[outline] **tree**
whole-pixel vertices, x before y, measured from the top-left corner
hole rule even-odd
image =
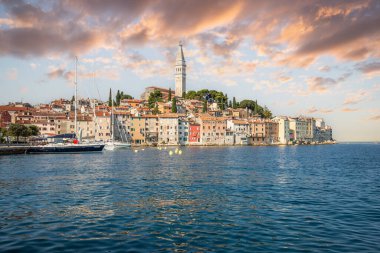
[[[263,114],[262,112],[262,117],[267,118],[271,118],[272,116],[272,112],[265,106],[264,105]]]
[[[168,101],[171,101],[172,99],[172,95],[171,88],[169,88]]]
[[[118,106],[120,105],[121,95],[119,90],[117,90],[116,98],[115,105]]]
[[[0,143],[1,143],[5,142],[5,138],[3,137],[7,136],[7,130],[4,128],[0,128]]]
[[[185,98],[188,99],[195,99],[197,95],[197,92],[192,90],[191,90],[187,92]]]
[[[111,87],[109,93],[108,106],[112,107],[110,106],[112,106],[112,96]]]
[[[202,112],[205,113],[207,112],[207,102],[208,101],[204,100],[203,105]]]
[[[177,113],[177,108],[176,103],[177,101],[175,96],[172,101],[172,113]]]
[[[155,116],[156,115],[160,113],[159,109],[157,104],[156,104],[152,112]]]
[[[235,97],[233,97],[233,100],[232,105],[233,109],[236,109],[237,107],[237,105]]]
[[[15,136],[17,141],[18,143],[19,141],[19,136],[26,137],[30,136],[30,131],[28,127],[24,125],[16,124],[10,124],[8,131],[11,136]]]
[[[231,108],[232,108],[232,102],[233,101],[229,100],[228,107]]]
[[[40,132],[38,127],[34,125],[31,125],[29,126],[30,136],[37,136],[41,133]]]
[[[185,90],[182,94],[182,98],[186,98],[186,93]]]
[[[74,103],[75,99],[75,98],[74,94],[71,99],[71,103]]]
[[[163,101],[162,96],[162,95],[161,91],[157,90],[154,90],[154,91],[150,93],[148,100],[149,108],[154,108],[154,107],[156,103],[157,102],[161,102]]]

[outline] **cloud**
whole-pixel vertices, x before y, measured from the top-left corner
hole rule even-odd
[[[334,87],[337,83],[338,82],[331,78],[316,77],[312,77],[307,80],[309,90],[313,92],[322,93],[326,92],[330,89]]]
[[[47,77],[50,79],[53,79],[62,78],[66,80],[72,80],[73,76],[74,78],[74,73],[71,71],[66,71],[65,69],[61,68],[57,68],[52,70],[47,73]]]
[[[307,115],[308,114],[317,114],[315,113],[326,114],[331,113],[335,110],[331,109],[325,109],[327,108],[322,109],[318,109],[314,106],[310,108],[305,111]]]
[[[319,68],[320,71],[324,72],[328,72],[332,69],[328,66],[323,66]]]
[[[349,108],[345,107],[344,109],[343,107],[341,111],[344,112],[354,112],[359,110],[354,108]]]
[[[357,70],[361,71],[363,74],[370,75],[379,75],[380,73],[380,62],[368,62],[370,63],[366,63],[358,64],[356,66]]]
[[[359,90],[359,91],[350,94],[346,96],[344,103],[344,105],[354,105],[366,100],[369,96],[370,95],[368,91],[363,90]]]
[[[306,67],[312,64],[321,56],[328,55],[346,61],[361,61],[380,57],[378,42],[380,38],[380,31],[377,27],[380,22],[379,5],[376,1],[301,1],[285,0],[280,4],[275,0],[261,1],[239,0],[235,1],[191,0],[177,1],[151,0],[129,1],[120,0],[106,1],[97,0],[31,1],[2,1],[0,5],[4,11],[4,16],[0,20],[0,56],[33,57],[54,57],[82,55],[102,49],[110,50],[112,56],[125,52],[130,52],[132,47],[157,47],[163,56],[181,39],[185,40],[189,48],[195,48],[200,51],[198,55],[200,62],[217,65],[215,73],[238,73],[237,69],[229,65],[243,63],[245,69],[254,70],[257,64],[240,54],[242,45],[250,47],[256,55],[268,57],[267,63],[274,65],[284,65],[294,67]],[[320,86],[313,86],[318,91],[326,91]],[[152,72],[147,65],[144,72]],[[280,82],[287,82],[285,75]],[[137,64],[133,62],[126,65]]]
[[[18,74],[18,73],[17,69],[13,68],[9,69],[8,69],[6,73],[6,78],[9,80],[17,80]]]
[[[376,115],[371,117],[370,116],[369,120],[374,120],[375,121],[380,120],[380,115]]]

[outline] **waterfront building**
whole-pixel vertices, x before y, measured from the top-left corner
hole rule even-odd
[[[131,123],[130,126],[129,133],[131,137],[131,144],[139,145],[147,143],[146,142],[146,118],[141,116],[131,116],[130,119]]]
[[[173,113],[168,113],[166,114],[160,114],[159,117],[159,127],[158,143],[161,144],[174,145],[178,145],[179,143],[178,122],[179,124],[179,114]]]
[[[265,142],[265,134],[266,136],[265,129],[265,121],[261,119],[252,119],[254,120],[250,120],[250,125],[252,140],[252,144],[264,144]]]
[[[314,118],[310,117],[306,118],[305,118],[307,122],[307,129],[305,139],[310,142],[312,142],[314,140],[314,136],[316,128],[316,120]]]
[[[201,137],[200,124],[194,122],[190,122],[189,125],[189,143],[190,145],[195,144],[200,144],[201,140]]]
[[[289,122],[288,117],[280,116],[276,117],[273,119],[278,122],[278,139],[280,144],[286,144],[290,141],[289,128]]]
[[[130,111],[126,110],[125,111],[126,107],[115,107],[114,110],[114,136],[115,140],[123,142],[130,142],[132,141],[131,137],[129,133],[131,120],[130,119],[131,115]]]
[[[265,120],[265,141],[267,144],[271,144],[278,143],[279,141],[278,128],[279,130],[279,123],[273,120],[269,119]]]
[[[146,144],[149,145],[154,145],[158,143],[159,124],[159,120],[157,115],[144,115],[141,117],[145,118],[145,126],[146,126],[145,130],[146,138]]]
[[[249,140],[248,140],[251,135],[250,130],[250,124],[245,120],[237,120],[229,119],[231,120],[227,120],[227,130],[231,131],[233,134],[233,144],[243,145],[247,145]]]
[[[297,117],[293,118],[289,118],[289,129],[293,130],[294,136],[294,140],[297,141],[306,141],[307,139],[307,121],[305,118],[301,117]]]
[[[214,117],[207,114],[200,114],[197,118],[200,124],[201,128],[201,143],[205,145],[224,145],[225,143],[225,137],[227,125],[226,123],[226,119],[221,117]]]
[[[182,145],[187,145],[189,142],[189,120],[185,117],[180,117],[179,120],[178,128],[179,136],[179,144]]]
[[[182,97],[183,93],[186,92],[186,63],[184,55],[181,41],[178,46],[177,57],[176,55],[175,74],[175,96],[180,97]]]
[[[101,111],[95,111],[95,115],[94,119],[95,123],[95,141],[109,141],[111,137],[111,128],[110,130],[111,122],[111,113],[108,111],[103,110]]]

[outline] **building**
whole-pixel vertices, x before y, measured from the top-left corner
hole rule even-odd
[[[278,140],[280,144],[287,144],[290,140],[289,126],[289,122],[288,117],[284,117],[278,116],[280,117],[275,117],[274,120],[278,122]]]
[[[251,134],[250,131],[250,125],[248,121],[242,120],[234,120],[230,119],[232,120],[227,120],[227,130],[231,131],[233,134],[233,144],[243,145],[247,145],[248,144],[248,140]]]
[[[224,145],[225,143],[225,138],[227,125],[226,124],[226,119],[221,117],[213,117],[207,114],[202,114],[197,118],[200,124],[201,128],[201,143],[205,145]]]
[[[250,125],[252,140],[252,144],[264,144],[265,142],[265,138],[266,134],[265,129],[265,121],[261,119],[255,119],[250,121]]]
[[[188,119],[184,117],[180,117],[179,120],[178,126],[179,138],[179,144],[182,145],[187,145],[189,142],[189,121]]]
[[[279,123],[270,119],[266,119],[268,120],[265,120],[265,141],[267,144],[271,144],[278,143],[279,141]]]
[[[157,115],[144,115],[141,117],[145,118],[145,122],[146,130],[145,128],[146,140],[146,144],[150,145],[154,145],[158,143],[159,124],[159,120]]]
[[[130,119],[130,128],[128,134],[130,134],[131,138],[131,144],[138,145],[146,144],[146,118],[141,116],[131,116]]]
[[[183,51],[182,45],[181,41],[178,46],[177,57],[176,55],[175,74],[175,96],[182,97],[183,93],[186,92],[186,64]]]
[[[107,141],[111,139],[111,131],[110,127],[111,123],[111,116],[110,112],[106,111],[96,111],[94,120],[95,122],[95,141]]]
[[[150,93],[154,92],[155,90],[159,90],[161,93],[164,100],[168,100],[169,94],[169,89],[164,88],[155,86],[148,86],[150,87],[146,87],[144,91],[141,95],[141,99],[144,100],[148,100],[150,95]],[[172,96],[170,97],[174,97],[175,93],[175,91],[171,91]],[[124,104],[123,100],[122,101]]]
[[[298,141],[303,142],[308,140],[308,134],[307,136],[308,129],[307,131],[308,126],[307,119],[306,119],[302,117],[297,117],[295,118],[289,118],[289,129],[293,130],[294,138],[295,141]]]
[[[167,114],[163,114],[159,115],[159,129],[158,142],[159,144],[174,145],[178,145],[179,143],[178,122],[179,124],[179,114],[173,113],[169,113]]]
[[[194,122],[190,122],[192,123],[189,123],[189,144],[199,144],[201,141],[200,136],[201,138],[200,128],[200,124]]]

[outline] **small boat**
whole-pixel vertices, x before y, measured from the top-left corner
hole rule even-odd
[[[115,127],[114,120],[115,122],[113,110],[113,103],[112,101],[111,114],[111,140],[105,143],[105,150],[112,151],[116,149],[123,148],[127,148],[131,146],[131,144],[127,142],[117,141],[115,141],[115,134],[114,136]],[[111,97],[112,95],[112,90],[111,92]]]

